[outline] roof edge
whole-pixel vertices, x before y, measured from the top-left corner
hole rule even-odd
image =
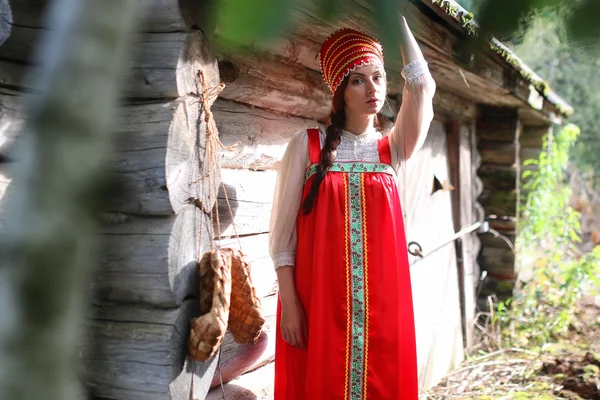
[[[562,116],[567,117],[573,114],[573,108],[555,92],[551,88],[549,84],[528,66],[510,49],[494,37],[488,42],[491,50],[499,55],[520,74],[521,77],[532,85],[540,95],[556,108],[556,109]],[[479,31],[479,26],[472,13],[469,12],[454,0],[420,0],[423,2],[429,2],[454,19],[468,35],[476,36]]]

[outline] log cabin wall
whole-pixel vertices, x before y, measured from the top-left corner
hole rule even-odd
[[[484,208],[485,218],[489,223],[490,228],[507,237],[514,246],[516,238],[518,214],[517,202],[519,190],[519,138],[522,128],[517,109],[509,108],[483,107],[477,124],[478,134],[478,146],[482,160],[478,173],[483,185],[480,201]],[[487,309],[487,295],[496,294],[501,301],[511,296],[517,272],[515,265],[515,253],[504,240],[489,233],[483,233],[481,237],[483,248],[479,259],[482,269],[488,273],[481,290],[479,299],[480,309]]]

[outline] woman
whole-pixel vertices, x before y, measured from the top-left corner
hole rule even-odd
[[[417,365],[412,300],[406,242],[396,178],[406,160],[423,145],[433,115],[432,102],[435,86],[421,52],[403,17],[400,48],[405,66],[402,73],[405,79],[402,103],[396,123],[388,136],[382,136],[378,129],[381,125],[380,112],[386,97],[386,83],[381,44],[371,36],[349,29],[339,30],[326,39],[320,51],[320,66],[324,79],[334,94],[330,125],[325,130],[309,129],[293,136],[282,160],[274,200],[271,222],[270,248],[279,281],[279,298],[275,369],[275,400],[331,400],[335,399],[414,400],[418,398]]]

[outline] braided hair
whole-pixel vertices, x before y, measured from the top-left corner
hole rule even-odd
[[[314,179],[311,186],[310,191],[303,201],[302,210],[305,215],[310,213],[314,207],[319,190],[321,184],[336,158],[336,151],[341,139],[342,132],[345,126],[346,120],[344,94],[349,82],[349,77],[345,77],[335,92],[333,98],[332,105],[332,109],[329,116],[329,125],[326,131],[327,132],[324,145],[321,151],[320,159]],[[374,121],[375,128],[380,128],[383,124],[383,115],[378,113]]]

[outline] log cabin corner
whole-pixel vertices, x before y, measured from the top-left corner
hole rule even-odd
[[[316,12],[321,0],[309,0],[294,8],[285,37],[248,47],[242,55],[215,50],[208,37],[219,36],[219,28],[203,22],[206,3],[198,0],[145,0],[147,11],[139,27],[140,38],[126,79],[110,171],[124,189],[108,204],[98,236],[102,249],[90,288],[93,297],[84,328],[89,338],[82,344],[83,381],[96,398],[138,400],[188,399],[194,378],[193,398],[204,399],[210,387],[218,384],[216,357],[205,363],[189,362],[185,346],[190,319],[197,313],[198,292],[195,270],[196,254],[220,238],[222,245],[241,246],[252,265],[254,279],[268,319],[258,345],[236,345],[228,334],[222,346],[221,375],[225,381],[273,361],[274,353],[275,308],[277,296],[276,277],[268,251],[269,215],[277,167],[289,138],[297,131],[319,125],[329,112],[330,95],[320,76],[317,56],[320,44],[335,28],[343,26],[365,30],[369,23],[369,2],[355,0],[336,24],[321,20]],[[397,1],[422,49],[438,88],[434,101],[435,117],[426,143],[399,180],[409,245],[417,335],[420,386],[428,389],[465,358],[465,351],[473,345],[473,326],[477,310],[486,307],[487,295],[509,296],[517,274],[514,250],[519,215],[520,175],[524,160],[540,154],[542,137],[573,110],[507,48],[495,39],[475,57],[466,57],[458,50],[477,28],[472,15],[451,0]],[[44,28],[43,12],[48,0],[9,0],[13,18],[10,35],[0,49],[0,153],[6,161],[24,120],[23,96],[37,89],[26,86],[23,66],[35,71],[30,54]],[[210,202],[200,187],[205,125],[204,112],[198,101],[201,91],[197,71],[202,71],[209,86],[226,85],[218,97],[210,100],[222,144],[234,147],[219,154],[223,187],[216,198],[221,230],[211,229],[210,216],[196,205]],[[401,64],[386,63],[390,90],[386,115],[392,121],[402,100]],[[10,177],[0,163],[0,197],[10,196]],[[225,194],[230,201],[233,217],[229,213]]]

